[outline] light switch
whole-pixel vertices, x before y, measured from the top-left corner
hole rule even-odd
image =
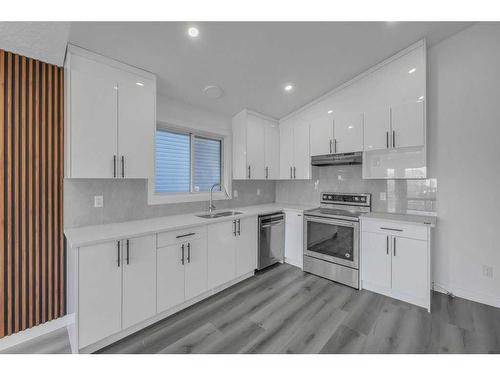
[[[382,201],[386,201],[387,197],[387,193],[385,192],[380,192],[380,200]]]
[[[257,188],[257,195],[260,196],[261,195],[261,191],[260,188]]]
[[[103,197],[102,195],[100,196],[94,196],[94,206],[95,208],[99,208],[103,207]]]
[[[238,198],[238,191],[236,190],[233,191],[233,196],[234,198]]]

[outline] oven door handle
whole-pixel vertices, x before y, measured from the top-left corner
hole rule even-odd
[[[342,226],[347,227],[351,227],[355,228],[360,223],[356,221],[347,221],[335,219],[324,219],[315,217],[305,216],[305,218],[306,222],[310,222],[326,224],[330,224]]]

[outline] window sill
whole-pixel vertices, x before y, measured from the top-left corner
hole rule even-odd
[[[190,193],[156,193],[154,190],[154,184],[152,181],[148,181],[148,205],[170,204],[177,203],[199,202],[204,201],[209,201],[210,197],[210,192]],[[213,196],[213,200],[227,200],[232,199],[232,192],[230,187],[226,187],[229,197],[224,194],[224,192],[218,191],[214,191]]]

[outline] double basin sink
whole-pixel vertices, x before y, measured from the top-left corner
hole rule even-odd
[[[242,214],[244,212],[234,211],[222,211],[224,212],[211,213],[199,215],[195,215],[198,217],[208,219],[212,219],[222,217],[230,216],[234,216]]]

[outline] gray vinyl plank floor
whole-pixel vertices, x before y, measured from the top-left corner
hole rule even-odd
[[[432,297],[432,310],[430,314],[424,309],[365,290],[359,291],[301,271],[295,267],[283,263],[259,273],[254,277],[246,280],[103,349],[98,353],[324,353],[500,353],[500,309],[458,298],[452,298],[436,292]],[[63,329],[9,349],[3,353],[66,353],[70,352],[67,332]]]

